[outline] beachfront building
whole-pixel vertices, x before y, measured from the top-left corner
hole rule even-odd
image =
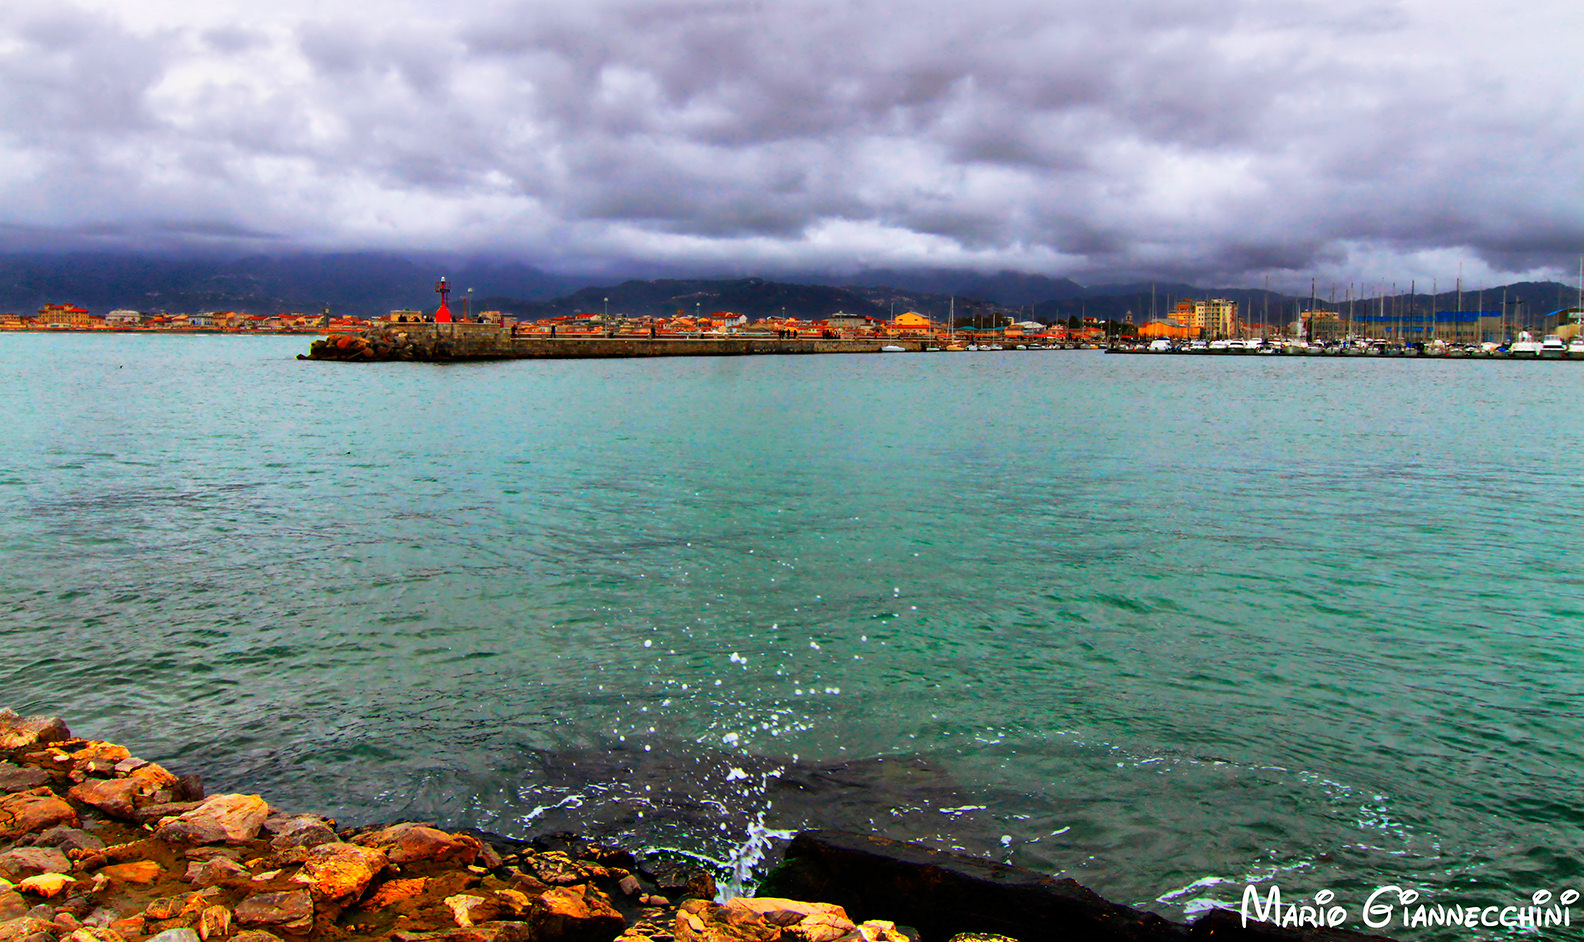
[[[888,325],[893,332],[906,335],[925,335],[931,332],[933,325],[929,318],[916,312],[906,312],[895,317]]]
[[[126,309],[117,309],[109,312],[104,316],[107,326],[119,328],[135,327],[141,324],[143,317],[142,312]]]
[[[69,304],[47,304],[40,308],[36,320],[38,326],[51,327],[64,327],[85,328],[91,326],[90,314],[86,309]]]
[[[1171,319],[1187,326],[1199,337],[1229,337],[1234,334],[1237,324],[1237,301],[1223,298],[1208,299],[1184,299],[1178,302]]]

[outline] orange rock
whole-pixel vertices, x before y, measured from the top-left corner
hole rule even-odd
[[[382,908],[396,902],[414,897],[422,893],[429,882],[429,878],[419,878],[391,880],[378,886],[370,896],[362,903],[361,908],[370,911]]]
[[[137,781],[143,788],[145,794],[152,794],[161,789],[174,788],[179,782],[177,776],[155,763],[145,763],[128,773],[127,778]]]
[[[135,804],[139,794],[139,783],[130,779],[90,779],[71,788],[67,793],[68,797],[96,808],[113,817],[125,820],[135,820]]]
[[[8,709],[0,710],[0,750],[12,750],[32,748],[37,746],[70,739],[71,735],[64,723],[58,718],[39,716],[23,717]]]
[[[130,752],[125,747],[110,743],[96,740],[86,742],[68,754],[72,768],[77,771],[98,772],[112,771],[117,764],[130,757]]]
[[[269,813],[269,806],[260,796],[228,794],[213,796],[192,810],[160,824],[154,837],[173,843],[203,844],[220,843],[239,843],[254,839]]]
[[[615,909],[585,886],[570,887],[552,887],[535,900],[529,912],[527,921],[534,939],[553,939],[612,938],[625,929],[625,919]]]
[[[0,797],[0,840],[10,840],[30,832],[41,831],[59,824],[69,824],[75,827],[79,822],[75,810],[46,787],[42,787]]]
[[[478,857],[481,845],[477,839],[469,835],[455,835],[423,825],[412,823],[402,823],[354,838],[358,845],[379,848],[385,852],[390,862],[398,865],[421,861],[456,861],[463,864],[470,864]]]
[[[157,881],[164,871],[156,861],[144,860],[110,865],[103,868],[98,872],[116,882],[140,884],[149,884]]]
[[[28,877],[17,884],[17,888],[25,892],[32,893],[49,898],[57,896],[68,886],[74,882],[70,876],[58,873],[47,873]]]
[[[381,851],[352,844],[337,842],[316,846],[307,851],[301,873],[295,879],[307,883],[314,898],[320,900],[341,900],[360,896],[375,876],[387,866],[387,858]]]

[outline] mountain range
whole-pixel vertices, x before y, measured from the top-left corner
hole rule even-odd
[[[220,310],[259,314],[330,309],[334,312],[369,317],[395,309],[431,310],[439,303],[433,288],[442,275],[448,276],[453,310],[499,310],[524,318],[607,311],[637,316],[727,311],[755,318],[783,315],[815,320],[839,312],[880,317],[913,310],[938,319],[955,310],[959,323],[998,323],[1009,317],[1047,322],[1085,317],[1143,322],[1167,315],[1179,298],[1225,297],[1238,301],[1245,322],[1289,323],[1311,300],[1262,290],[1169,283],[1084,286],[1070,280],[1010,271],[991,273],[962,270],[872,270],[839,275],[805,272],[775,280],[760,278],[661,278],[588,286],[582,279],[515,262],[474,259],[447,260],[374,253],[206,258],[103,254],[0,254],[0,311],[31,312],[48,303],[75,303],[99,314],[116,308],[175,313]],[[1553,282],[1524,282],[1463,293],[1441,292],[1434,297],[1436,310],[1499,310],[1504,297],[1510,313],[1527,323],[1576,303],[1577,288]],[[1432,303],[1428,293],[1386,299],[1386,305],[1421,311]],[[1346,301],[1321,299],[1320,306],[1342,309]]]

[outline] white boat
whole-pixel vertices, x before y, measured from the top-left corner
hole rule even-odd
[[[1532,336],[1528,330],[1520,331],[1519,339],[1510,344],[1508,350],[1508,357],[1533,358],[1540,356],[1542,351],[1542,344],[1533,340]]]
[[[1568,347],[1557,334],[1550,334],[1545,337],[1541,344],[1540,357],[1548,359],[1559,359],[1567,357]]]
[[[895,345],[885,345],[880,348],[880,352],[885,353],[893,353],[906,352],[906,347]]]
[[[1584,359],[1584,336],[1578,336],[1569,341],[1567,348],[1567,356],[1571,359]]]

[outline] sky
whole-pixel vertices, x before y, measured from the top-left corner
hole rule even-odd
[[[1038,0],[784,2],[401,0],[8,0],[0,26],[0,251],[88,249],[226,252],[385,251],[502,257],[565,273],[674,272],[700,275],[927,268],[1021,271],[1095,284],[1150,280],[1299,290],[1320,284],[1477,286],[1523,279],[1576,281],[1584,243],[1584,17],[1575,0],[1504,4],[1441,0]]]

